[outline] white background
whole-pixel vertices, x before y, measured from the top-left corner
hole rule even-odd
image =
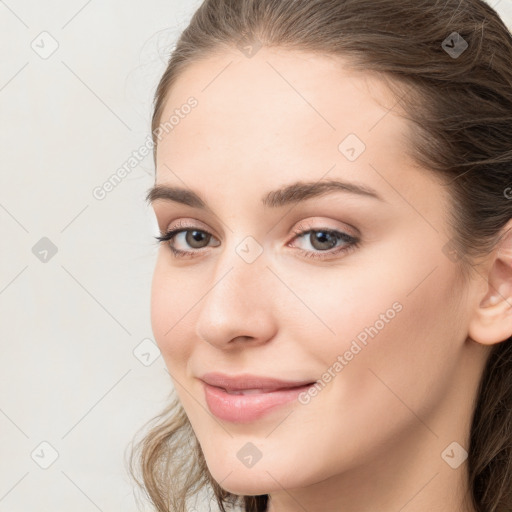
[[[147,353],[153,342],[149,312],[150,287],[157,246],[152,236],[156,233],[154,218],[143,197],[155,178],[150,155],[102,200],[95,199],[91,191],[106,182],[146,140],[149,134],[152,96],[170,49],[200,0],[149,0],[144,2],[73,0],[68,2],[8,0],[0,3],[0,419],[0,512],[72,511],[77,512],[129,512],[139,510],[125,466],[126,448],[138,429],[165,406],[172,385],[161,356],[146,367],[148,356],[141,356],[142,363],[133,353]],[[512,0],[492,0],[508,26],[512,28]],[[35,256],[32,248],[45,236],[56,248],[58,253]],[[46,470],[39,466],[51,463],[54,449],[59,456]],[[59,44],[52,56],[43,54]]]

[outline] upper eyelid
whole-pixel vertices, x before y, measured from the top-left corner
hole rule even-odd
[[[299,224],[293,231],[294,234],[297,235],[297,233],[301,235],[307,234],[312,231],[322,231],[336,232],[349,235],[355,237],[355,236],[342,229],[335,228],[322,226],[317,227],[313,226],[306,226]],[[214,237],[216,236],[207,229],[204,229],[197,226],[185,225],[180,226],[175,226],[169,229],[161,231],[162,236],[172,232],[176,235],[182,232],[191,231],[199,231],[204,232]]]
[[[194,230],[203,231],[208,233],[214,236],[210,229],[204,228],[197,224],[203,224],[199,221],[196,221],[189,223],[180,220],[176,225],[162,229],[160,229],[160,233],[162,236],[168,234],[169,232],[182,230],[183,231]]]
[[[323,230],[346,232],[347,228],[349,232],[346,234],[350,234],[354,236],[359,236],[359,230],[355,227],[347,223],[342,223],[347,227],[330,227],[326,225],[319,225],[315,226],[315,222],[321,224],[321,221],[307,220],[302,220],[294,225],[304,231],[309,229],[314,230]],[[197,224],[206,225],[197,219],[188,223],[185,221],[181,220],[171,228],[159,229],[162,234],[182,228],[184,230],[192,230],[194,229],[207,232],[213,236],[215,236],[208,227],[203,228]]]

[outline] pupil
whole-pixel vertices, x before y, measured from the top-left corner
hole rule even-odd
[[[321,232],[317,232],[311,233],[311,243],[314,248],[321,250],[327,250],[335,247],[336,243],[336,237],[332,233],[326,232]]]
[[[209,240],[208,235],[200,231],[189,231],[186,236],[186,240],[189,245],[194,248],[200,248],[204,246],[200,244],[206,240],[206,246]]]

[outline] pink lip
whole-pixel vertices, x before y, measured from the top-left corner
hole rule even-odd
[[[297,399],[298,395],[306,390],[312,385],[312,381],[285,381],[277,379],[257,376],[246,374],[234,377],[217,373],[209,373],[201,376],[204,386],[206,402],[211,413],[222,420],[238,423],[247,423],[255,421],[275,408]],[[233,394],[229,393],[243,390],[259,390],[259,392],[252,392],[248,394]]]

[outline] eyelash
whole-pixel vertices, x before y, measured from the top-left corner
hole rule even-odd
[[[321,232],[336,236],[337,241],[341,240],[347,243],[348,245],[324,251],[309,251],[298,248],[299,253],[308,258],[312,259],[323,260],[327,257],[331,257],[357,249],[360,244],[360,239],[340,231],[328,228],[319,228],[313,229],[310,227],[304,230],[304,226],[298,226],[293,232],[295,236],[293,240],[297,238],[304,237],[312,233]],[[163,243],[172,241],[177,235],[183,232],[196,231],[212,236],[214,236],[204,230],[191,226],[184,226],[171,230],[161,236],[154,237],[158,242]],[[170,244],[166,244],[176,258],[191,258],[195,257],[197,253],[202,252],[204,248],[187,251],[183,251],[175,248]]]

